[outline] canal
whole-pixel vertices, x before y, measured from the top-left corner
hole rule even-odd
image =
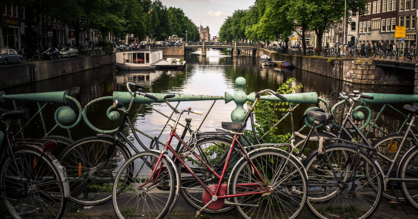
[[[129,73],[117,72],[114,66],[108,66],[35,83],[5,90],[6,94],[11,94],[60,91],[66,90],[84,106],[93,99],[105,96],[111,96],[114,91],[127,91],[126,82],[143,83],[146,87],[145,92],[176,94],[224,95],[225,91],[233,95],[236,91],[235,79],[243,76],[246,80],[246,84],[244,89],[247,94],[265,89],[277,90],[287,79],[295,78],[291,85],[296,86],[303,85],[295,93],[308,92],[317,92],[320,97],[330,101],[331,106],[337,102],[336,98],[328,99],[333,90],[351,92],[355,89],[365,92],[407,94],[413,94],[413,87],[406,87],[367,85],[355,85],[303,71],[296,69],[289,71],[279,71],[271,67],[263,68],[259,63],[258,59],[251,57],[240,57],[232,58],[229,54],[217,50],[207,51],[207,56],[202,58],[198,52],[188,51],[186,56],[187,66],[184,71],[158,71],[150,72],[144,77],[144,72]],[[136,113],[132,117],[137,127],[152,136],[159,136],[167,120],[148,106],[140,108],[140,104],[134,104],[133,108]],[[201,129],[203,131],[213,131],[217,128],[221,128],[221,121],[231,121],[231,113],[235,108],[235,104],[231,102],[227,104],[221,100],[216,102]],[[106,116],[106,110],[112,104],[110,100],[96,103],[91,107],[87,114],[90,121],[93,125],[101,129],[115,129],[118,125],[118,121],[112,123]],[[393,109],[385,110],[377,124],[389,133],[393,133],[399,128],[403,121]],[[189,106],[194,110],[205,112],[206,114],[214,101],[200,101],[198,102],[181,102],[177,108],[183,109]],[[82,121],[77,127],[71,130],[71,137],[75,140],[96,134]],[[25,129],[25,136],[40,137],[44,134],[39,116]],[[45,110],[44,115],[46,122],[47,130],[51,129],[55,124],[53,116],[56,108],[62,105],[56,104],[50,104]],[[18,102],[19,107],[25,111],[26,120],[37,111],[37,105],[33,103]],[[298,127],[299,121],[307,108],[315,105],[303,104],[294,111],[294,126]],[[288,117],[279,127],[278,134],[291,133],[291,121]],[[186,117],[192,118],[192,128],[196,129],[204,117],[197,115],[183,115],[182,123]],[[163,103],[152,103],[152,107],[167,115],[171,115],[171,110]],[[68,136],[67,130],[57,128],[51,134]],[[373,139],[383,135],[380,131],[372,131],[369,136]],[[13,108],[11,101],[0,103],[1,108]],[[382,105],[370,106],[374,117]],[[161,141],[165,142],[169,133],[167,128],[162,133]],[[146,145],[150,143],[149,139],[143,138]],[[325,108],[321,102],[318,107]],[[400,109],[402,104],[394,106]],[[279,117],[285,113],[278,112]],[[134,140],[131,134],[130,139]]]

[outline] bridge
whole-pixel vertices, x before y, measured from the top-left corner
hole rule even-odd
[[[202,52],[201,56],[206,56],[206,50],[210,48],[215,49],[223,49],[227,48],[232,49],[232,52],[234,56],[238,56],[240,51],[244,50],[251,51],[252,55],[256,57],[256,51],[262,48],[260,43],[256,44],[248,43],[237,43],[239,42],[229,43],[209,42],[200,42],[198,43],[189,43],[185,45],[185,49],[191,50],[201,48]]]

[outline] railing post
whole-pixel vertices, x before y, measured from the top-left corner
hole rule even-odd
[[[237,43],[236,41],[234,44],[234,49],[233,56],[238,56]],[[245,79],[244,78],[244,80],[245,80]]]
[[[203,40],[203,44],[201,56],[206,56],[206,52],[205,43]]]

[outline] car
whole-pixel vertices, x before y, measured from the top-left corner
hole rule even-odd
[[[58,49],[54,47],[50,47],[41,54],[42,59],[51,59],[51,60],[55,58],[56,58],[60,59],[61,57],[60,53]]]
[[[148,44],[147,41],[141,41],[139,45],[147,45]]]
[[[160,46],[160,47],[165,45],[165,42],[163,41],[157,41],[155,44],[155,46]]]
[[[60,50],[60,53],[61,57],[70,57],[74,56],[77,57],[78,55],[78,49],[74,47],[64,47],[64,48]]]
[[[24,58],[13,49],[3,49],[1,50],[0,51],[0,63],[6,64],[14,62],[19,63],[21,63],[23,59]]]

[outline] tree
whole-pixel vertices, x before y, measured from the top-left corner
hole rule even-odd
[[[284,40],[287,46],[288,38],[292,32],[295,28],[295,24],[293,21],[288,19],[288,15],[289,7],[291,7],[291,0],[277,0],[275,1],[269,1],[267,9],[261,18],[256,27],[257,38],[264,38],[268,40],[274,40],[280,38]]]
[[[312,19],[312,9],[314,8],[311,4],[311,0],[292,0],[288,1],[288,8],[287,17],[288,21],[293,21],[293,22],[296,27],[300,27],[301,31],[298,31],[298,28],[294,28],[297,30],[295,31],[302,39],[303,51],[303,55],[306,55],[306,43],[305,34],[308,29],[309,26]]]
[[[316,43],[320,52],[322,51],[322,38],[324,33],[334,27],[336,23],[341,22],[344,15],[345,8],[344,1],[338,0],[309,0],[311,3],[311,15],[312,13],[309,29],[314,30],[317,36],[317,41]],[[347,0],[347,18],[351,18],[351,11],[357,11],[360,15],[364,15],[366,8],[366,4],[365,0]]]

